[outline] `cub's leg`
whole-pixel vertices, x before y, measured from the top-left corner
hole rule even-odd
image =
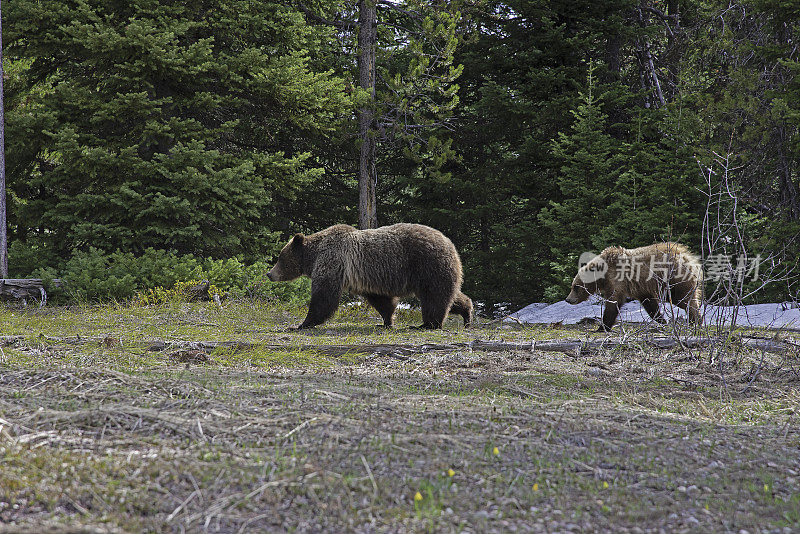
[[[618,316],[620,309],[619,302],[613,297],[606,301],[601,324],[597,331],[600,332],[610,332]]]
[[[702,325],[702,317],[700,311],[701,297],[701,289],[695,284],[684,282],[673,287],[671,292],[673,301],[677,305],[686,311],[690,321],[698,325]]]
[[[461,315],[464,320],[465,327],[470,327],[473,317],[473,304],[471,299],[461,292],[458,292],[450,309],[450,313],[453,314]]]
[[[660,323],[664,323],[668,322],[664,319],[659,306],[659,299],[655,298],[645,298],[640,301],[643,307],[650,317],[655,321]]]
[[[383,319],[385,327],[393,327],[394,315],[399,299],[396,297],[391,297],[382,295],[370,294],[363,295],[370,305],[374,307],[379,313]]]
[[[690,320],[697,325],[702,325],[703,321],[702,316],[700,310],[700,299],[696,296],[689,300],[686,310]]]

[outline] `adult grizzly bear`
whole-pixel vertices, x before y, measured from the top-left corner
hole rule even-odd
[[[420,298],[424,328],[441,328],[448,312],[462,315],[466,327],[470,325],[473,313],[472,300],[460,291],[462,280],[462,267],[460,258],[452,242],[439,231],[424,225],[402,223],[375,229],[359,230],[348,225],[336,225],[310,235],[297,234],[283,247],[275,266],[267,273],[271,281],[290,281],[304,274],[312,279],[312,291],[308,314],[299,328],[307,328],[321,324],[331,317],[338,307],[342,291],[349,291],[363,296],[382,316],[385,326],[391,327],[399,297],[413,294]]]
[[[617,318],[620,307],[630,300],[639,300],[651,318],[659,322],[666,322],[661,313],[659,305],[663,299],[685,309],[693,322],[701,323],[700,308],[703,291],[703,271],[698,259],[683,244],[668,242],[632,249],[613,247],[606,248],[596,257],[580,268],[572,283],[571,291],[565,300],[572,305],[583,302],[592,294],[598,293],[607,301],[599,331],[610,331]]]

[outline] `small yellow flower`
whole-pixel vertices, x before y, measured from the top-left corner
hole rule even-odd
[[[498,447],[494,447],[493,450],[493,454],[495,455],[499,455],[500,451],[499,451]]]
[[[608,482],[604,481],[603,484],[603,488],[605,489],[609,488],[609,486]]]
[[[455,471],[451,468],[449,469],[448,469],[447,473],[449,477],[453,477],[455,475]]]
[[[534,483],[533,486],[533,491],[538,491],[539,489],[538,483]]]
[[[420,492],[416,492],[414,496],[414,500],[418,502],[419,500],[420,502],[423,498]]]
[[[768,484],[764,484],[764,492],[767,493],[769,492],[769,488]]]
[[[708,510],[709,510],[709,505],[707,502],[705,505],[705,509]]]

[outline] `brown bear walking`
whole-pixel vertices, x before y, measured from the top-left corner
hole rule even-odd
[[[610,331],[618,316],[620,307],[630,299],[639,300],[649,315],[658,322],[665,322],[658,305],[663,301],[670,302],[686,310],[692,322],[701,323],[700,308],[702,298],[703,272],[698,259],[683,244],[668,242],[632,249],[612,247],[604,249],[601,254],[580,268],[572,283],[571,291],[565,300],[572,305],[583,302],[592,294],[599,294],[607,301],[599,331]]]
[[[466,327],[470,325],[473,314],[472,300],[460,291],[462,280],[462,267],[459,255],[451,241],[437,230],[423,225],[402,223],[363,231],[347,225],[336,225],[310,235],[297,234],[283,247],[276,264],[267,274],[271,281],[290,281],[304,274],[312,279],[312,292],[308,315],[299,328],[307,328],[321,324],[331,317],[337,309],[342,291],[349,291],[363,296],[381,315],[387,328],[392,326],[398,298],[413,294],[421,300],[423,328],[441,328],[448,312],[462,315]]]

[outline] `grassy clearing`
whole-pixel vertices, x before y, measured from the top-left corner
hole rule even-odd
[[[3,347],[0,362],[0,530],[39,529],[52,524],[127,531],[374,530],[407,531],[709,531],[792,532],[800,528],[800,433],[796,414],[800,393],[800,357],[731,350],[658,351],[638,349],[634,335],[630,348],[579,356],[558,353],[442,351],[400,358],[355,352],[333,357],[308,348],[316,344],[411,344],[467,342],[474,339],[512,341],[597,338],[585,328],[507,327],[486,323],[465,331],[455,319],[441,332],[412,331],[406,325],[419,323],[418,312],[402,312],[396,330],[379,329],[377,315],[360,307],[343,308],[333,322],[308,333],[286,330],[303,319],[304,310],[253,302],[232,302],[225,305],[176,303],[154,308],[107,306],[22,311],[0,308],[0,335],[21,335],[25,338]],[[145,343],[152,341],[245,341],[256,345],[250,350],[215,349],[203,363],[184,363],[168,351],[148,351]],[[284,345],[286,350],[266,349],[257,344]]]

